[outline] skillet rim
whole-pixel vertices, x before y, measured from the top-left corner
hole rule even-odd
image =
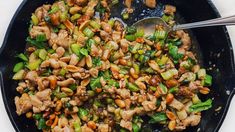
[[[11,123],[15,130],[15,131],[20,132],[20,131],[10,111],[9,105],[8,105],[4,87],[3,82],[4,82],[3,80],[1,68],[0,66],[0,86],[2,94],[3,101],[4,103],[5,109],[7,113]],[[11,20],[9,24],[6,32],[4,38],[3,43],[0,49],[0,55],[1,55],[8,41],[10,32],[11,32],[14,21],[15,23],[16,18],[21,10],[28,1],[29,0],[23,0],[19,7],[18,7]],[[235,73],[235,63],[233,49],[231,41],[230,36],[226,27],[227,26],[221,26],[221,28],[222,28],[227,40],[227,45],[228,45],[230,49],[229,52],[232,71],[232,73]],[[235,93],[235,87],[231,92],[226,102],[223,113],[219,122],[215,128],[214,131],[215,132],[219,131],[226,116],[233,97]],[[220,13],[219,12],[213,3],[212,0],[207,0],[207,2],[211,7],[216,16],[217,17],[221,17]]]

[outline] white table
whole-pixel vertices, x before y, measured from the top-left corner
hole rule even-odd
[[[0,46],[1,46],[6,31],[9,23],[14,13],[21,2],[23,0],[12,0],[6,1],[4,0],[0,0],[0,17],[1,15],[0,24]],[[228,112],[224,122],[220,130],[220,132],[231,132],[235,131],[235,98],[233,98]],[[227,16],[235,14],[235,10],[234,6],[235,4],[235,0],[212,0],[218,9],[222,16]],[[0,94],[0,116],[1,114],[0,123],[1,132],[13,132],[14,130],[14,128],[12,126],[5,110],[1,95],[1,91]],[[233,27],[228,27],[229,35],[230,33],[231,40],[233,44],[233,49],[235,49],[235,26]]]

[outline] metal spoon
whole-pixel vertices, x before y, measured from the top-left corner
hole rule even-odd
[[[204,21],[191,23],[185,24],[175,25],[172,27],[167,24],[162,18],[158,17],[153,17],[145,18],[141,20],[140,20],[133,24],[135,27],[144,29],[145,33],[145,34],[149,35],[153,33],[155,30],[155,26],[158,25],[162,25],[165,29],[165,31],[170,32],[170,31],[174,31],[184,29],[188,29],[202,27],[216,26],[223,25],[235,25],[235,15],[232,16],[219,18]]]

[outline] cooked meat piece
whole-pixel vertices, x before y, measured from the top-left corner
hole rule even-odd
[[[181,49],[182,48],[186,49],[184,50],[189,50],[191,46],[191,40],[188,33],[186,33],[182,30],[178,30],[177,32],[176,30],[176,35],[181,39],[182,43]]]
[[[38,92],[34,95],[32,95],[30,96],[31,102],[33,106],[33,111],[34,113],[38,113],[42,111],[45,111],[47,108],[52,107],[53,107],[50,96],[51,95],[51,91],[50,89],[46,89],[46,90],[39,92]]]
[[[98,132],[109,132],[110,130],[110,128],[108,124],[99,124],[98,127]]]
[[[123,99],[130,98],[130,91],[126,89],[118,89],[116,90],[117,94],[119,94]]]
[[[86,126],[88,125],[83,125],[82,127],[81,125],[81,132],[95,132],[90,128]]]
[[[184,97],[190,98],[195,94],[191,91],[190,90],[189,88],[185,86],[181,86],[177,94],[181,96],[186,96]]]
[[[84,6],[88,1],[89,0],[75,0],[76,4],[80,6]]]
[[[65,87],[75,83],[75,80],[73,78],[69,78],[69,79],[63,81],[59,81],[56,83],[60,86]]]
[[[85,14],[86,15],[90,16],[91,18],[93,16],[95,11],[94,8],[98,3],[98,0],[92,0],[88,2],[87,8]]]
[[[121,127],[125,128],[130,131],[132,131],[132,122],[123,120],[121,120],[120,125]]]
[[[143,101],[142,103],[143,107],[146,112],[155,110],[157,108],[156,105],[156,97],[152,96],[153,95],[148,94],[148,96],[150,99],[150,101]]]
[[[62,47],[67,49],[69,46],[70,38],[68,32],[65,30],[60,30],[58,34],[59,35],[52,33],[50,40],[49,41],[50,46],[51,45],[54,45],[55,44],[59,46],[63,46]]]
[[[175,99],[168,105],[178,110],[180,110],[184,107],[183,103],[182,103],[176,99]]]
[[[131,121],[133,116],[136,112],[136,110],[124,110],[126,111],[121,111],[120,116],[121,114],[122,119],[126,121]]]
[[[42,101],[44,101],[51,100],[51,96],[50,98],[51,93],[51,89],[45,89],[45,90],[38,92],[35,94],[38,99]]]
[[[16,96],[15,98],[16,112],[18,115],[21,115],[27,112],[32,109],[32,104],[31,102],[28,94],[24,93],[21,97]]]
[[[49,80],[45,77],[39,77],[37,78],[38,90],[41,91],[48,87],[49,85]]]
[[[201,119],[201,116],[199,115],[191,115],[189,116],[185,119],[183,121],[183,125],[186,126],[197,126],[199,123]]]
[[[36,83],[38,77],[38,73],[35,71],[30,71],[26,74],[25,79],[26,79],[34,83]]]
[[[145,0],[145,3],[147,7],[151,8],[155,8],[156,6],[156,0]]]
[[[174,15],[174,14],[176,11],[176,7],[171,5],[166,5],[164,11],[164,13],[170,15]]]
[[[29,33],[30,33],[31,38],[35,38],[39,35],[45,34],[46,35],[46,39],[48,39],[49,40],[51,36],[51,33],[49,28],[47,27],[49,26],[33,26]]]
[[[117,42],[118,42],[122,39],[121,38],[122,33],[117,31],[113,31],[112,35],[112,39]]]
[[[36,9],[35,14],[39,21],[40,22],[42,22],[46,15],[47,17],[48,15],[48,10],[50,10],[46,7],[49,5],[45,5],[43,6],[42,6]],[[49,6],[49,7],[50,7],[51,6]]]

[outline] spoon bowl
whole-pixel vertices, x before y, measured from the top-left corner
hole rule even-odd
[[[155,29],[156,25],[162,25],[164,29],[167,33],[171,31],[172,29],[162,18],[158,17],[147,17],[149,18],[145,18],[141,20],[140,20],[133,24],[133,26],[137,28],[138,29],[143,29],[146,35],[150,35],[154,33],[156,28]]]

